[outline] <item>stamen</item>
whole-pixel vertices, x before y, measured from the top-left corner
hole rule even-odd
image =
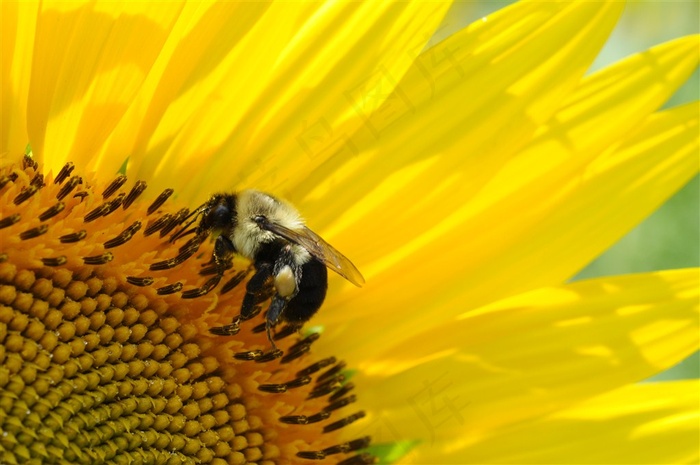
[[[40,173],[36,173],[30,182],[30,185],[39,188],[41,188],[45,186],[44,182],[44,178],[43,174]]]
[[[335,357],[328,357],[317,362],[309,366],[308,367],[297,372],[297,376],[307,376],[317,372],[322,369],[337,362]]]
[[[348,382],[337,391],[331,395],[330,395],[328,401],[332,402],[343,397],[343,396],[351,391],[355,388],[355,386],[352,382]]]
[[[147,209],[147,214],[150,215],[163,205],[167,200],[173,193],[174,191],[171,187],[163,191],[154,201]]]
[[[200,245],[199,238],[195,237],[188,241],[184,246],[179,249],[179,254],[175,257],[151,264],[149,268],[153,271],[164,270],[170,269],[184,262],[198,251]],[[221,274],[216,277],[216,282],[213,287],[216,285],[221,278]],[[210,280],[206,283],[208,284],[213,280]]]
[[[283,351],[278,349],[276,350],[272,350],[266,353],[265,353],[254,360],[258,363],[264,363],[269,362],[281,357],[283,355]]]
[[[128,227],[117,236],[105,242],[104,245],[105,248],[112,248],[123,244],[130,240],[133,236],[141,227],[141,221],[137,221]]]
[[[89,212],[85,215],[83,221],[86,223],[93,221],[99,218],[105,214],[110,208],[110,203],[108,202],[100,205]]]
[[[111,252],[106,252],[100,255],[87,257],[83,257],[84,264],[94,265],[98,265],[105,264],[113,260],[114,256]]]
[[[86,230],[81,230],[79,231],[74,233],[70,233],[59,237],[60,242],[63,243],[74,243],[79,241],[83,239],[87,236],[87,234]]]
[[[147,186],[146,182],[142,181],[137,181],[127,196],[124,200],[122,204],[123,209],[125,210],[146,190]]]
[[[321,383],[325,380],[329,378],[334,376],[346,368],[346,364],[343,360],[333,367],[322,374],[317,378],[317,383]]]
[[[328,419],[331,413],[322,411],[314,415],[309,416],[303,415],[285,416],[278,418],[282,423],[303,425],[315,423]]]
[[[124,175],[119,175],[114,179],[102,193],[102,196],[105,200],[115,193],[127,180],[127,177]]]
[[[20,214],[16,213],[0,220],[0,229],[2,229],[10,226],[19,222],[21,218]]]
[[[245,278],[250,272],[250,268],[242,271],[237,272],[231,279],[222,286],[220,293],[223,294],[233,289],[239,285]]]
[[[54,180],[55,185],[56,184],[61,184],[64,180],[68,178],[72,172],[74,170],[75,166],[73,162],[67,162],[62,168]]]
[[[211,262],[207,263],[208,266],[203,265],[203,268],[199,271],[198,275],[204,276],[216,274],[219,274],[232,268],[233,268],[233,264],[231,260],[227,260],[227,261],[222,268],[221,264],[216,264],[212,256]]]
[[[228,325],[217,327],[210,328],[210,333],[215,335],[222,336],[230,336],[235,335],[239,333],[240,329],[238,322],[235,322]]]
[[[281,360],[280,363],[285,364],[289,363],[294,360],[302,356],[310,351],[310,345],[304,345],[296,349],[298,350],[288,352]]]
[[[176,213],[172,218],[170,222],[160,231],[160,237],[164,237],[168,234],[183,221],[187,216],[189,212],[188,208],[183,208]]]
[[[46,221],[51,218],[63,211],[65,208],[65,202],[59,201],[39,215],[40,222]]]
[[[82,178],[79,176],[72,176],[65,185],[61,187],[61,188],[56,196],[57,200],[62,200],[73,191],[73,190],[78,184],[82,184]]]
[[[323,452],[327,455],[333,455],[339,453],[346,453],[366,448],[370,445],[371,439],[369,435],[364,437],[360,438],[341,444],[324,449]]]
[[[312,460],[321,460],[325,458],[326,458],[326,454],[324,452],[320,451],[302,451],[297,453],[297,456],[301,458]]]
[[[170,238],[169,242],[174,242],[178,239],[186,235],[196,232],[199,228],[195,227],[188,229],[198,218],[201,212],[201,208],[197,208],[191,212],[184,218],[183,222],[186,221],[185,225],[179,230],[174,233]]]
[[[264,384],[257,386],[260,391],[272,393],[281,393],[286,392],[287,388],[285,384]]]
[[[342,386],[342,382],[346,379],[344,375],[339,375],[323,383],[316,386],[308,395],[307,399],[312,399],[325,396],[329,394],[338,388]]]
[[[264,322],[257,325],[251,329],[251,332],[255,334],[265,332],[267,328],[267,323]]]
[[[13,200],[14,205],[19,205],[33,196],[40,188],[34,185],[30,185],[23,188],[17,196]]]
[[[26,240],[34,238],[46,233],[48,230],[48,225],[41,225],[30,229],[20,233],[20,240]]]
[[[38,170],[38,162],[35,161],[30,155],[26,154],[23,157],[22,162],[23,170],[25,170],[30,167],[34,170]]]
[[[2,175],[0,178],[0,189],[4,188],[7,183],[16,181],[18,177],[18,173],[13,172],[8,175]]]
[[[281,330],[274,335],[273,339],[276,341],[281,340],[287,337],[296,333],[301,327],[300,325],[289,324],[284,326]]]
[[[307,376],[302,376],[304,377],[299,377],[291,381],[284,383],[287,388],[287,389],[291,389],[307,385],[311,383],[312,379],[311,377]]]
[[[184,253],[190,251],[196,252],[201,244],[205,238],[205,236],[196,236],[191,238],[183,245],[178,249],[179,253]]]
[[[305,451],[296,453],[298,457],[307,459],[316,460],[324,459],[328,456],[340,453],[347,453],[366,448],[369,446],[371,439],[369,435],[355,440],[329,447],[320,451]],[[374,457],[369,456],[372,458],[372,462],[367,463],[374,463]]]
[[[172,284],[161,287],[156,290],[158,295],[167,295],[172,294],[178,292],[182,289],[183,285],[181,282],[177,282]]]
[[[156,232],[170,222],[173,216],[169,214],[165,214],[153,222],[149,223],[144,232],[144,236],[148,236]]]
[[[152,277],[138,277],[128,276],[126,279],[129,283],[136,286],[143,287],[148,286],[153,284],[154,280]]]
[[[357,401],[355,394],[345,398],[340,399],[326,406],[323,410],[330,412],[346,406]]]
[[[234,354],[234,358],[238,360],[247,361],[254,361],[260,358],[263,354],[262,350],[253,350],[249,351],[241,352]]]
[[[65,256],[57,256],[59,257],[47,258],[42,258],[41,260],[44,265],[49,266],[59,266],[63,265],[68,262],[67,261],[67,257]]]
[[[209,279],[202,287],[189,290],[182,293],[181,297],[184,299],[190,299],[198,297],[205,295],[217,286],[220,281],[222,277],[220,274]]]
[[[102,216],[106,216],[117,210],[122,203],[125,196],[125,194],[124,193],[120,193],[117,197],[110,201],[105,203],[108,205],[108,208]]]
[[[346,426],[366,416],[365,411],[359,411],[352,415],[323,427],[323,432],[326,433],[331,432]]]

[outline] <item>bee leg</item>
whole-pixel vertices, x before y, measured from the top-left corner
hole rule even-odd
[[[190,291],[192,297],[205,294],[211,290],[208,285],[211,283],[211,288],[216,287],[231,263],[233,254],[235,253],[235,248],[230,239],[220,234],[216,239],[212,257],[216,270],[216,275],[212,278],[201,288]],[[240,329],[239,324],[241,317],[236,315],[230,324],[224,326],[211,328],[210,333],[217,335],[234,335],[238,333]]]
[[[261,264],[256,267],[256,272],[248,282],[246,286],[246,294],[244,297],[241,309],[240,317],[244,320],[249,319],[255,315],[255,307],[257,303],[257,299],[260,293],[265,290],[266,284],[272,275],[272,266],[269,264]]]
[[[266,317],[266,330],[269,342],[270,342],[274,351],[278,350],[272,336],[272,330],[279,322],[283,312],[286,307],[288,300],[276,294],[273,298],[269,308],[268,309]]]
[[[218,275],[223,276],[224,272],[227,268],[232,259],[232,256],[235,252],[235,248],[231,240],[223,235],[218,235],[214,244],[213,259],[216,266]]]

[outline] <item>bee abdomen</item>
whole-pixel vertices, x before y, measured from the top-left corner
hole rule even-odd
[[[325,298],[327,290],[327,269],[325,265],[317,260],[313,259],[301,266],[301,279],[298,284],[298,294],[289,301],[283,315],[284,319],[291,323],[303,323],[309,320],[319,309]]]

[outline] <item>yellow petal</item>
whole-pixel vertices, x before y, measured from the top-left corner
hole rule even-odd
[[[96,154],[125,111],[148,73],[181,9],[181,4],[128,2],[117,5],[113,3],[65,3],[50,2],[43,4],[37,16],[36,33],[32,61],[31,75],[21,77],[30,81],[28,104],[28,136],[34,152],[40,160],[49,153],[47,167],[56,170],[69,160],[83,164]],[[124,154],[119,154],[118,163],[124,162]]]
[[[446,237],[422,244],[422,248],[384,274],[368,277],[366,286],[360,291],[345,292],[349,287],[331,286],[339,291],[329,297],[331,312],[325,312],[318,318],[335,334],[363,334],[363,339],[353,342],[353,347],[372,352],[381,350],[381,344],[414,334],[438,322],[493,300],[542,285],[563,281],[648,214],[697,172],[697,140],[698,111],[695,103],[651,116],[623,145],[591,162],[580,175],[574,176],[554,170],[548,182],[535,183],[508,198],[477,216],[466,220],[467,230],[457,228]],[[377,238],[390,242],[394,237],[388,233]],[[375,236],[364,234],[362,240],[372,241]]]
[[[393,345],[381,354],[358,363],[363,374],[354,381],[364,391],[363,402],[381,418],[389,418],[401,438],[454,440],[453,446],[488,435],[494,429],[557,411],[621,386],[644,379],[677,363],[698,349],[698,268],[583,281],[560,287],[536,290],[498,302]]]
[[[554,464],[571,463],[601,464],[624,463],[644,464],[697,463],[699,458],[698,439],[700,420],[698,408],[698,394],[700,387],[698,380],[629,385],[585,402],[536,422],[522,424],[498,433],[469,447],[450,451],[427,445],[416,449],[410,458],[412,463],[453,463]]]
[[[0,148],[0,154],[14,158],[23,153],[28,142],[26,123],[27,111],[27,101],[29,89],[29,81],[27,77],[31,68],[32,50],[34,46],[34,33],[38,3],[21,4],[14,2],[2,2],[2,58],[2,119],[1,123],[2,141]]]
[[[183,71],[190,81],[183,86],[181,77],[174,76],[175,86],[168,86],[170,99],[152,99],[148,89],[159,87],[155,79],[136,103],[144,119],[139,139],[129,138],[132,154],[148,156],[141,164],[137,159],[129,168],[129,173],[150,179],[156,190],[170,186],[173,174],[191,180],[193,172],[199,174],[179,191],[181,196],[202,199],[217,189],[232,190],[241,186],[268,187],[286,173],[279,166],[308,164],[310,157],[320,163],[324,157],[309,154],[300,138],[316,136],[304,132],[319,125],[334,128],[349,121],[356,127],[363,123],[356,111],[371,113],[384,99],[387,85],[399,80],[437,28],[448,6],[446,2],[335,2],[304,4],[279,2],[267,8],[255,3],[221,4],[191,20],[195,31],[201,29],[219,59],[211,64],[211,50],[184,50],[191,53],[164,54],[163,59],[167,64],[156,80],[168,82],[171,74]],[[244,17],[249,28],[243,36],[230,40],[230,23],[223,20],[227,16],[237,19]],[[103,155],[107,161],[117,147],[126,147],[120,138],[114,137]],[[139,124],[138,115],[132,115],[131,130]],[[196,66],[203,56],[208,62]]]
[[[490,178],[555,110],[567,94],[577,83],[604,43],[621,11],[621,3],[587,2],[576,3],[538,2],[520,2],[472,25],[423,53],[399,84],[395,93],[368,121],[362,130],[348,141],[359,153],[334,157],[307,178],[299,178],[295,187],[295,204],[308,205],[319,228],[326,228],[330,236],[349,230],[361,222],[377,225],[378,232],[387,231],[399,244],[440,222]],[[405,215],[385,218],[387,204],[407,210]],[[386,248],[367,247],[371,259],[386,255]],[[416,224],[411,212],[420,208],[426,216],[425,223]],[[334,200],[332,205],[324,201],[330,194]],[[357,238],[357,230],[345,236]],[[435,205],[439,196],[441,205]]]

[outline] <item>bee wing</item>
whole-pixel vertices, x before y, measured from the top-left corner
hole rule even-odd
[[[304,227],[298,230],[293,230],[275,223],[268,222],[260,226],[286,239],[303,247],[313,256],[322,262],[330,269],[336,272],[360,288],[365,281],[361,273],[350,260],[315,233],[308,228]]]

